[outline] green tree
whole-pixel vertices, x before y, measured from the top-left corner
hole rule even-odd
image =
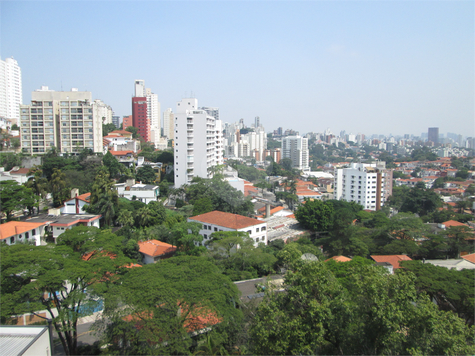
[[[128,126],[125,130],[132,133],[132,138],[137,139],[141,138],[140,134],[138,132],[138,128],[132,126]]]
[[[55,207],[59,206],[68,198],[69,194],[69,190],[67,184],[65,175],[60,169],[54,168],[53,173],[49,182],[50,190],[53,196],[53,203]]]
[[[110,123],[111,124],[102,124],[103,137],[104,136],[106,136],[111,132],[117,129],[114,124]]]
[[[133,214],[131,211],[124,209],[120,209],[118,214],[117,221],[121,226],[133,226],[134,222],[134,219]]]
[[[33,174],[33,178],[31,176],[25,184],[26,187],[32,189],[35,195],[39,196],[44,199],[46,198],[48,187],[48,183],[47,179],[43,177],[43,173],[41,169],[41,168],[36,166],[30,170],[29,174]]]
[[[417,296],[413,275],[401,273],[390,275],[382,268],[362,263],[354,264],[340,263],[342,269],[346,269],[342,278],[330,270],[331,266],[323,262],[304,263],[297,272],[286,274],[285,287],[286,293],[267,293],[264,300],[259,306],[251,326],[250,333],[254,354],[449,354],[474,353],[473,330],[466,326],[462,320],[452,313],[441,312],[425,295]],[[445,330],[444,318],[448,318],[453,324]]]
[[[181,222],[174,225],[171,230],[171,236],[172,244],[177,247],[177,255],[186,255],[199,256],[207,249],[203,246],[201,246],[201,242],[203,241],[203,237],[199,233],[202,225],[198,223],[192,222]]]
[[[8,221],[13,218],[13,213],[17,210],[23,209],[26,205],[28,200],[29,205],[35,198],[34,194],[32,190],[22,185],[20,185],[15,181],[8,180],[6,181],[0,181],[0,211],[5,214]]]
[[[300,205],[295,214],[297,220],[306,228],[311,230],[315,232],[321,232],[328,231],[332,223],[333,213],[334,209],[332,203],[325,202],[318,200],[310,200],[306,199],[304,204]]]
[[[2,303],[1,314],[3,323],[9,320],[11,316],[27,313],[35,313],[41,310],[47,310],[47,314],[58,335],[66,355],[77,355],[77,322],[80,317],[90,315],[98,305],[98,296],[105,287],[111,282],[110,273],[119,269],[127,261],[120,258],[113,259],[100,253],[89,261],[82,260],[80,253],[75,252],[68,245],[48,246],[35,246],[21,244],[9,246],[4,246],[0,249],[1,257],[1,299]],[[110,278],[102,278],[108,274]]]
[[[195,200],[194,204],[193,205],[193,214],[194,216],[202,214],[213,211],[213,206],[212,202],[210,198],[206,196],[202,196],[201,198]]]
[[[13,167],[22,165],[22,162],[23,154],[17,154],[10,152],[3,152],[0,156],[0,165],[2,168],[3,166],[5,171],[10,171]]]
[[[116,177],[125,170],[123,165],[112,155],[110,151],[108,151],[103,157],[103,162],[104,166],[108,168],[111,177]]]
[[[109,226],[113,224],[115,217],[118,212],[118,194],[114,185],[114,181],[110,179],[110,176],[108,170],[104,168],[98,171],[93,183],[91,192],[90,203],[85,209],[90,213],[98,214],[102,214],[105,224]]]
[[[140,168],[137,170],[137,174],[136,176],[138,181],[140,181],[144,184],[154,184],[157,179],[157,177],[154,170],[153,169],[150,165],[144,165],[144,166]]]
[[[103,343],[108,346],[105,352],[124,355],[129,354],[189,354],[192,345],[191,332],[198,332],[208,327],[216,328],[225,345],[232,343],[233,336],[238,330],[242,316],[241,310],[235,308],[234,302],[238,301],[238,289],[226,276],[222,275],[217,267],[203,258],[183,256],[166,260],[156,264],[146,265],[139,269],[133,269],[121,278],[121,282],[106,295],[106,308],[104,312],[104,322],[95,325],[103,332]]]

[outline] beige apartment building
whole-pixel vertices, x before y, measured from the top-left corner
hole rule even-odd
[[[20,105],[20,135],[22,151],[28,154],[43,154],[53,147],[57,148],[59,153],[79,153],[85,148],[89,148],[96,152],[102,152],[102,117],[93,115],[94,105],[91,92],[83,91],[74,88],[69,91],[53,91],[44,86],[32,93],[31,105]]]

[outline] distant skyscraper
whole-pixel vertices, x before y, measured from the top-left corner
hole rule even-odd
[[[216,119],[214,120],[219,120],[219,108],[215,107],[202,107],[199,109],[206,111],[208,115],[213,117]]]
[[[173,139],[174,139],[174,116],[173,112],[171,108],[169,108],[164,111],[163,116],[163,134],[168,140]]]
[[[145,88],[145,81],[138,79],[135,82],[135,95],[132,99],[132,108],[133,126],[137,127],[139,135],[147,142],[152,142],[157,145],[159,143],[161,134],[160,129],[160,103],[158,100],[158,95],[153,93],[149,88]]]
[[[438,127],[428,128],[428,141],[435,143],[433,144],[436,145],[437,145],[439,141],[439,129]]]
[[[259,116],[256,116],[255,119],[255,128],[261,127],[260,126],[260,120]]]
[[[290,158],[292,162],[292,167],[299,170],[308,171],[309,169],[309,160],[308,139],[300,136],[288,136],[283,138],[282,143],[282,158]]]
[[[120,116],[112,116],[112,122],[116,128],[119,128],[120,126]]]
[[[6,58],[5,61],[0,60],[0,117],[12,120],[18,124],[20,117],[20,106],[22,103],[22,81],[21,70],[16,60],[12,58]]]

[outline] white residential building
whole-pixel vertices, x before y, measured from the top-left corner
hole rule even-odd
[[[98,153],[103,151],[102,128],[102,118],[93,114],[92,92],[79,91],[75,88],[66,92],[56,92],[45,86],[32,93],[32,100],[30,105],[21,105],[20,139],[23,152],[30,154],[44,154],[52,147],[56,147],[60,153],[78,153],[85,148],[89,148]]]
[[[157,201],[159,196],[159,186],[155,185],[142,184],[138,183],[128,187],[127,183],[119,183],[114,185],[118,192],[118,196],[126,198],[129,200],[133,200],[133,196],[137,200],[147,204],[152,201]]]
[[[292,162],[292,167],[299,170],[304,171],[310,171],[309,160],[308,139],[300,136],[289,136],[282,139],[282,158],[290,158]]]
[[[160,144],[161,132],[161,120],[160,103],[158,100],[158,95],[151,92],[150,89],[146,89],[147,107],[147,115],[150,119],[151,131],[151,141],[156,145]]]
[[[208,241],[209,241],[213,232],[224,231],[236,231],[247,232],[256,247],[260,243],[267,245],[267,222],[247,217],[241,215],[217,211],[213,211],[211,212],[191,217],[186,220],[189,222],[197,222],[202,224],[199,234],[203,236],[202,246]]]
[[[173,112],[171,108],[169,108],[164,111],[163,116],[163,136],[165,136],[168,140],[173,139],[174,139],[174,116]]]
[[[93,116],[99,118],[101,118],[103,124],[112,124],[113,122],[113,111],[111,107],[103,102],[102,100],[98,99],[96,99],[92,104],[93,112]]]
[[[45,236],[45,229],[46,223],[42,222],[36,223],[31,222],[15,221],[11,221],[0,225],[0,242],[4,242],[8,245],[12,245],[18,243],[33,243],[37,246],[46,245]]]
[[[379,162],[370,164],[353,163],[347,168],[336,168],[334,176],[334,199],[339,200],[344,200],[349,202],[353,201],[358,203],[368,210],[379,210],[392,193],[392,169],[385,169],[385,162]]]
[[[18,124],[20,117],[20,106],[22,103],[22,80],[21,69],[18,65],[17,61],[12,58],[7,58],[4,60],[0,60],[0,117],[9,119]]]
[[[175,140],[174,151],[175,186],[178,187],[184,184],[189,184],[194,176],[205,178],[211,178],[209,168],[218,165],[223,164],[223,144],[222,125],[221,121],[209,116],[205,110],[198,109],[198,100],[194,98],[184,99],[177,103],[177,112],[175,113],[174,140]]]

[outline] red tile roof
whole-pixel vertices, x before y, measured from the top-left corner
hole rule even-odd
[[[0,225],[0,240],[2,240],[15,235],[24,233],[40,227],[46,225],[46,223],[37,223],[27,222],[15,221],[11,221]]]
[[[462,256],[461,257],[466,260],[470,262],[475,263],[475,253],[471,253],[473,254],[470,254]]]
[[[333,257],[326,260],[324,261],[326,262],[330,260],[335,260],[337,262],[348,262],[352,260],[352,259],[345,256],[333,256]]]
[[[371,255],[370,257],[377,262],[386,262],[390,263],[393,267],[394,269],[401,268],[399,264],[400,261],[411,261],[412,259],[406,255],[381,255],[377,256],[375,255]]]
[[[149,256],[156,257],[176,252],[176,247],[172,245],[156,240],[149,240],[145,241],[138,242],[139,248],[139,252],[145,254]]]
[[[28,168],[19,168],[19,169],[14,171],[10,171],[10,174],[25,174],[25,175],[29,173],[30,171],[30,169]]]
[[[442,223],[446,228],[462,226],[468,227],[468,225],[461,223],[457,221],[451,220],[447,221]]]
[[[131,154],[133,154],[133,151],[129,150],[125,150],[127,151],[110,151],[112,155],[117,156],[122,156],[126,155],[130,153]]]
[[[117,255],[113,253],[105,251],[102,251],[94,250],[90,252],[85,254],[81,257],[83,259],[81,260],[87,261],[91,260],[93,257],[98,256],[106,256],[111,258],[112,259],[118,258],[117,257]]]
[[[240,229],[264,223],[259,220],[235,214],[218,211],[213,211],[211,212],[192,217],[189,219],[199,222],[212,224],[232,229]]]

